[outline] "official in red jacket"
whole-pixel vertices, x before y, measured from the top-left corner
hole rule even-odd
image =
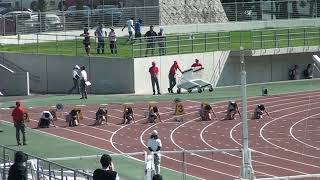
[[[155,84],[157,87],[157,91],[159,96],[161,94],[160,91],[158,78],[159,68],[157,67],[155,62],[152,62],[152,66],[149,69],[149,71],[151,78],[153,93],[154,96],[155,94]]]
[[[16,129],[16,136],[17,144],[20,145],[21,145],[20,140],[20,131],[21,131],[23,138],[23,145],[27,145],[26,140],[26,138],[25,133],[26,135],[25,128],[24,115],[25,111],[23,107],[21,107],[21,103],[20,101],[16,101],[16,107],[12,112],[12,116],[14,124],[14,126]]]
[[[174,63],[171,67],[169,73],[169,85],[170,87],[168,89],[169,93],[173,93],[173,88],[176,84],[176,79],[175,74],[176,76],[176,72],[178,69],[181,73],[182,72],[177,62],[178,61],[174,61]]]

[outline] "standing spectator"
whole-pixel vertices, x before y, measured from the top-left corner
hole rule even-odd
[[[117,36],[116,32],[115,32],[113,27],[109,28],[112,30],[109,32],[108,38],[109,36],[110,49],[112,54],[117,54]]]
[[[126,24],[122,29],[122,31],[127,27],[128,28],[128,32],[129,38],[128,36],[128,41],[132,41],[133,39],[134,24],[134,17],[130,18],[127,22],[127,26]]]
[[[28,156],[21,151],[17,151],[15,154],[14,160],[14,164],[10,167],[8,175],[8,179],[6,180],[27,180],[28,178],[28,174],[26,166],[23,164],[28,160]]]
[[[103,55],[104,53],[105,42],[106,32],[107,34],[105,27],[104,29],[101,23],[99,23],[97,28],[95,32],[95,36],[97,37],[98,41],[97,50],[97,54],[100,54],[100,49]]]
[[[159,174],[160,172],[160,162],[161,164],[160,150],[162,146],[160,138],[158,136],[158,132],[155,130],[153,130],[151,135],[149,139],[148,140],[147,144],[149,151],[153,153],[154,157],[155,174]]]
[[[300,79],[299,69],[298,65],[295,65],[293,69],[289,71],[289,80],[296,80]]]
[[[197,58],[196,60],[195,58],[195,63],[192,64],[191,68],[202,67],[202,65]]]
[[[313,77],[313,68],[311,64],[308,64],[307,67],[303,72],[305,78],[308,79],[312,79]]]
[[[72,72],[73,82],[73,86],[68,92],[68,94],[71,94],[73,91],[74,90],[76,89],[77,93],[78,95],[80,91],[79,88],[79,79],[80,77],[78,73],[78,70],[80,70],[80,67],[77,65],[75,65]]]
[[[145,33],[144,37],[146,37],[146,40],[147,44],[145,56],[147,56],[149,51],[150,49],[152,53],[153,56],[154,54],[155,43],[155,39],[157,35],[157,34],[154,30],[154,26],[151,25],[150,28],[150,30]]]
[[[155,174],[152,179],[153,180],[163,180],[162,176],[159,174]]]
[[[87,94],[86,85],[87,87],[86,82],[88,81],[87,76],[87,72],[85,70],[85,66],[82,66],[81,69],[80,75],[81,73],[80,82],[80,89],[82,97],[79,99],[85,99],[83,98],[87,99]]]
[[[13,123],[14,121],[14,126],[16,129],[16,136],[17,144],[20,145],[21,145],[20,140],[20,130],[23,136],[23,145],[27,145],[26,140],[26,138],[25,133],[26,135],[25,128],[24,115],[25,111],[23,107],[21,107],[21,103],[20,101],[16,101],[16,108],[12,111]]]
[[[163,27],[161,27],[159,32],[158,35],[157,39],[158,43],[159,53],[160,57],[162,55],[165,55],[165,46],[166,40],[164,31]]]
[[[102,166],[102,168],[96,169],[93,174],[93,180],[120,180],[120,179],[117,172],[115,170],[114,172],[114,167],[113,165],[111,156],[107,154],[103,154],[101,157],[100,162]]]
[[[135,23],[134,27],[135,33],[135,38],[140,38],[141,36],[141,27],[142,21],[139,17],[138,19]]]
[[[84,28],[84,33],[83,33],[79,35],[84,37],[84,38],[83,42],[86,53],[89,57],[90,53],[90,35],[88,31],[88,28]]]
[[[174,61],[174,63],[171,67],[169,73],[169,85],[170,87],[168,89],[169,93],[173,93],[173,89],[176,84],[176,79],[175,74],[176,76],[176,71],[179,70],[182,74],[182,72],[177,62],[178,61]]]
[[[159,96],[161,94],[160,91],[158,77],[159,70],[158,67],[157,67],[155,62],[152,62],[152,66],[149,68],[149,72],[151,76],[152,87],[153,91],[153,95],[155,95],[155,84],[157,87],[157,91]]]

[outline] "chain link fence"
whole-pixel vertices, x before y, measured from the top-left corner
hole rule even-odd
[[[285,1],[270,1],[248,2],[223,3],[222,4],[210,4],[206,6],[201,5],[197,6],[197,4],[181,6],[166,5],[156,6],[134,7],[119,8],[113,5],[97,5],[94,10],[87,6],[83,6],[83,10],[76,10],[75,6],[71,6],[64,11],[37,12],[19,11],[10,12],[0,17],[0,33],[3,35],[16,34],[20,33],[25,34],[31,33],[65,31],[76,30],[80,30],[84,28],[95,28],[99,22],[108,27],[112,26],[117,27],[121,27],[125,26],[127,21],[132,17],[139,18],[143,21],[142,26],[157,25],[188,24],[225,22],[232,21],[251,21],[255,20],[268,21],[282,19],[309,18],[316,18],[320,16],[320,2],[313,0],[303,0],[299,1],[293,0],[287,0]]]

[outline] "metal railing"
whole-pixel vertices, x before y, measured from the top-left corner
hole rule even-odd
[[[191,34],[169,35],[165,37],[165,41],[156,39],[159,37],[154,37],[152,41],[147,42],[147,38],[143,38],[136,40],[136,42],[132,44],[132,57],[141,57],[159,55],[168,55],[190,53],[230,50],[239,50],[240,47],[250,50],[263,49],[308,46],[320,46],[320,27],[303,27],[299,28],[268,29],[244,31],[224,32],[195,33]],[[160,49],[163,49],[164,54],[161,53]],[[162,43],[164,46],[158,45]]]
[[[62,180],[66,179],[83,180],[92,180],[92,174],[91,174],[81,171],[76,170],[44,159],[33,155],[27,154],[29,159],[26,164],[26,165],[28,172],[28,179],[35,180],[45,179],[54,180]],[[0,146],[0,177],[1,179],[5,179],[7,178],[10,166],[13,164],[14,154],[18,151],[11,148],[1,145]]]
[[[0,33],[4,35],[7,34],[47,32],[58,31],[80,30],[85,27],[90,28],[96,27],[99,22],[107,26],[111,26],[120,27],[125,25],[127,20],[133,17],[142,19],[144,26],[153,25],[193,24],[204,23],[211,23],[233,21],[248,21],[257,20],[268,21],[280,19],[315,18],[320,17],[320,2],[315,0],[303,0],[299,1],[293,0],[283,0],[273,1],[269,1],[239,2],[210,5],[207,7],[187,1],[186,4],[153,6],[135,7],[129,7],[121,8],[104,5],[102,9],[91,9],[87,5],[85,10],[73,10],[42,12],[35,12],[31,13],[26,12],[15,14],[8,14],[0,17]],[[91,6],[96,8],[99,6]]]
[[[117,38],[117,54],[110,54],[109,42],[107,38],[105,40],[105,54],[96,54],[96,49],[98,45],[96,36],[91,37],[91,52],[93,55],[119,57],[139,57],[165,55],[193,53],[207,52],[229,50],[239,50],[239,46],[249,50],[292,47],[305,46],[320,46],[320,27],[301,27],[299,28],[265,29],[257,30],[243,31],[221,32],[195,33],[189,34],[178,34],[168,35],[164,37],[153,37],[152,39],[142,38],[135,39],[133,42],[128,42],[126,37],[121,37]],[[83,45],[83,37],[77,36],[62,35],[42,34],[37,34],[32,36],[0,37],[3,44],[0,50],[21,52],[25,53],[42,54],[61,55],[82,56],[86,54]]]

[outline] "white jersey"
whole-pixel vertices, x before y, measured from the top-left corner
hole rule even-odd
[[[77,69],[73,69],[72,75],[74,79],[78,79],[80,76],[79,77]]]
[[[41,118],[43,119],[47,119],[52,120],[53,118],[52,114],[48,111],[43,111],[42,114]],[[49,114],[49,117],[48,118],[44,116],[47,114]]]
[[[87,81],[87,72],[84,70],[82,70],[81,73],[81,78],[85,81]]]
[[[133,26],[133,22],[134,24],[133,19],[132,21],[131,19],[127,21],[128,31],[129,32],[133,32],[134,31]]]
[[[156,151],[159,145],[160,148],[161,146],[162,148],[162,144],[160,139],[158,137],[157,139],[149,138],[147,144],[147,146],[151,148],[155,153]],[[157,151],[158,154],[160,151]]]

